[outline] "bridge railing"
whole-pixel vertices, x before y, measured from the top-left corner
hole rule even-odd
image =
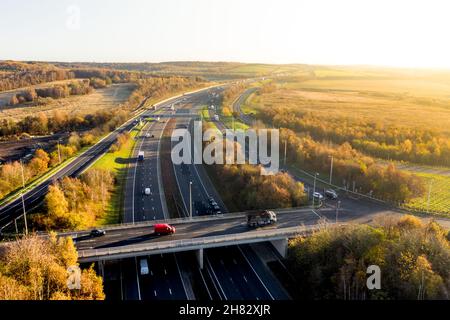
[[[118,256],[126,254],[162,250],[168,250],[176,248],[180,251],[192,249],[199,247],[221,243],[228,243],[239,242],[247,240],[251,240],[255,241],[260,240],[273,240],[292,237],[296,235],[302,234],[316,230],[321,226],[311,225],[308,226],[299,226],[287,228],[248,232],[239,234],[213,236],[194,239],[186,239],[167,241],[163,241],[130,245],[112,248],[81,250],[79,252],[79,259],[98,258],[112,256]]]
[[[149,228],[155,224],[161,223],[176,224],[193,223],[205,221],[222,220],[228,219],[243,218],[250,212],[246,211],[244,212],[238,212],[214,215],[196,216],[191,219],[189,218],[177,218],[165,220],[157,220],[129,223],[115,224],[109,225],[104,227],[105,230],[117,230],[135,228],[144,227],[148,226]],[[311,207],[294,207],[296,208],[291,208],[275,209],[271,210],[278,214],[282,213],[286,213],[294,211],[299,212],[301,211],[310,212]],[[57,235],[61,236],[66,236],[79,235],[85,233],[89,233],[91,230],[86,230],[82,231],[76,231],[62,232]]]

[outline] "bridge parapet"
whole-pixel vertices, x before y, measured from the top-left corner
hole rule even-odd
[[[214,236],[207,237],[166,241],[162,241],[109,248],[83,250],[79,252],[79,263],[90,262],[102,260],[111,260],[155,254],[196,250],[201,249],[260,242],[287,239],[299,235],[309,233],[317,229],[318,225],[311,225],[309,226],[299,226],[287,228],[254,231],[238,234]]]

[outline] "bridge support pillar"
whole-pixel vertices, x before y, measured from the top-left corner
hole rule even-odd
[[[278,252],[283,258],[286,258],[287,256],[288,243],[288,239],[286,238],[287,239],[283,239],[271,241],[272,244]]]
[[[200,250],[196,250],[196,255],[199,266],[202,271],[204,266],[203,249],[198,249]]]
[[[104,262],[103,260],[99,260],[98,262],[98,266],[99,272],[102,278],[104,279]]]

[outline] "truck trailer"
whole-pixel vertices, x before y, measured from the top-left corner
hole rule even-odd
[[[273,224],[277,222],[277,218],[275,212],[266,210],[263,211],[250,213],[247,214],[247,223],[248,227],[256,227],[268,225]]]

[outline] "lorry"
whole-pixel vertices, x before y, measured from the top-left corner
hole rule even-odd
[[[149,272],[148,263],[146,258],[144,258],[140,260],[140,273],[141,275],[145,275],[149,274]]]
[[[158,235],[168,235],[173,234],[176,232],[176,228],[175,227],[168,224],[163,223],[161,224],[155,224],[154,227],[154,233]]]
[[[144,161],[144,157],[145,155],[144,151],[139,151],[138,156],[138,160],[140,161]]]
[[[254,212],[247,214],[247,223],[248,227],[255,227],[273,224],[277,222],[277,217],[274,211],[265,210],[264,211]]]

